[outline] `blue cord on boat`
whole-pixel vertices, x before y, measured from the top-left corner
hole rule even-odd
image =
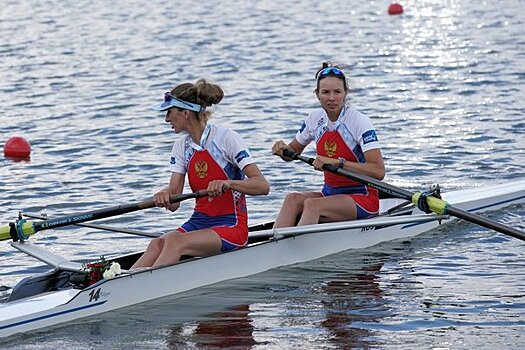
[[[421,192],[417,202],[417,207],[422,211],[428,214],[433,212],[431,211],[427,201],[427,197],[432,196],[441,200],[440,189],[439,185],[435,185],[433,188],[428,191],[422,192]]]
[[[427,214],[432,212],[429,207],[428,203],[427,202],[427,198],[429,195],[428,191],[426,192],[421,192],[417,202],[418,209],[419,209]]]
[[[28,239],[29,237],[29,236],[24,234],[23,228],[23,224],[27,221],[25,219],[21,218],[19,218],[16,222],[16,229],[18,237],[22,242]]]

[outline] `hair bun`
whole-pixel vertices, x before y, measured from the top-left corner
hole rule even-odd
[[[205,79],[199,79],[195,84],[196,96],[200,104],[204,105],[204,106],[208,107],[214,104],[218,104],[224,97],[224,93],[222,89],[219,85],[212,83],[207,82]]]

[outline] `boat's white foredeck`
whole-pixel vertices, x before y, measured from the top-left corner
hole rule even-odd
[[[0,321],[10,320],[14,320],[19,317],[30,314],[36,314],[40,312],[49,310],[66,303],[81,291],[77,289],[69,289],[55,292],[50,292],[33,297],[27,298],[4,304],[0,303]],[[2,312],[5,308],[9,308],[9,312]]]

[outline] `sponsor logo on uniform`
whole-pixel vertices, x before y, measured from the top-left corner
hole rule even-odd
[[[337,144],[333,141],[326,141],[324,144],[324,148],[328,157],[333,157],[337,148]]]
[[[202,161],[202,160],[196,162],[194,167],[196,172],[197,176],[202,179],[203,178],[207,175],[208,165],[206,161]]]
[[[235,157],[235,158],[238,164],[239,163],[244,159],[250,156],[246,150],[241,150]]]
[[[175,157],[171,157],[170,160],[170,164],[176,164],[176,158]]]
[[[368,130],[362,135],[363,139],[363,143],[366,144],[372,142],[377,142],[378,140],[375,130]]]

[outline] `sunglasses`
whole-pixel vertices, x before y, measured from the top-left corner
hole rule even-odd
[[[188,102],[180,99],[172,95],[170,91],[168,91],[164,93],[164,103],[162,104],[165,109],[171,108],[172,107],[176,107],[191,110],[196,112],[200,112],[204,110],[205,107],[204,107],[200,105]]]
[[[344,79],[345,77],[344,72],[340,69],[336,67],[326,67],[317,72],[316,77],[316,79],[320,79],[329,75],[330,75],[343,78]]]

